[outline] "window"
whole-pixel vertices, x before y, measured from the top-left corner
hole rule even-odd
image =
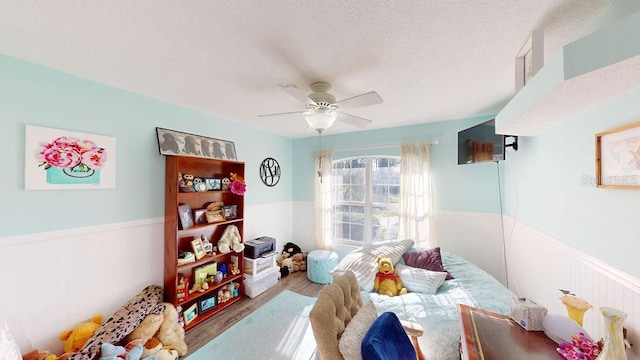
[[[357,246],[374,243],[380,241],[393,240],[397,239],[399,222],[400,180],[400,157],[365,157],[341,159],[332,162],[332,197],[334,214],[333,223],[333,235],[336,243]]]

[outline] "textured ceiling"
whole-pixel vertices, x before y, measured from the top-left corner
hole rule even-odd
[[[292,138],[311,136],[302,117],[258,118],[260,114],[303,110],[303,104],[279,89],[276,84],[295,84],[306,92],[313,81],[326,81],[334,85],[330,91],[339,100],[374,90],[384,99],[384,103],[350,110],[350,114],[371,119],[370,129],[455,119],[497,113],[514,95],[514,56],[534,28],[545,29],[545,58],[586,33],[595,20],[614,0],[498,0],[310,1],[115,0],[109,1],[45,0],[0,0],[0,53],[12,56],[55,69]],[[325,133],[331,134],[361,130],[339,122]]]

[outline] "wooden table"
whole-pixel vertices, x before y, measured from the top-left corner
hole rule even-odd
[[[528,331],[524,329],[507,316],[461,304],[459,308],[461,331],[461,351],[463,360],[513,360],[518,359],[529,360],[561,360],[565,358],[556,351],[557,344],[546,336],[543,331]]]

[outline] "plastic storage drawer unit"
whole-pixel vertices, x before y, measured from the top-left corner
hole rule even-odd
[[[245,274],[244,279],[245,294],[251,298],[255,297],[277,284],[279,272],[277,268],[272,268],[263,273],[260,277],[256,278],[251,277]]]

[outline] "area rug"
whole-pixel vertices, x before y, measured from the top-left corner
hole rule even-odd
[[[286,290],[247,316],[186,358],[187,360],[236,359],[240,360],[257,359],[307,360],[311,358],[316,346],[308,316],[317,298],[305,296]]]

